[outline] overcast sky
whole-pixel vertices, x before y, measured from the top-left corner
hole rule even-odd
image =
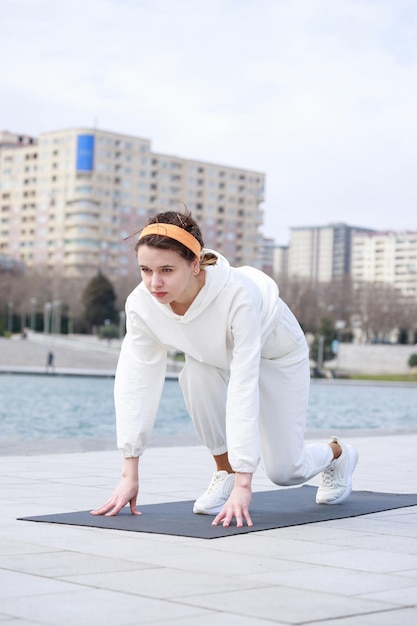
[[[264,234],[286,245],[291,227],[321,225],[334,221],[380,229],[417,229],[417,0],[61,0],[0,0],[0,130],[29,134],[78,126],[92,127],[149,138],[156,152],[257,170],[266,174],[265,219]]]

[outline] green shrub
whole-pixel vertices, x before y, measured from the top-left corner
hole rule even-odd
[[[109,324],[109,325],[100,326],[98,334],[100,339],[107,339],[107,340],[119,338],[119,326],[113,324]]]
[[[417,353],[413,353],[415,354],[411,354],[408,360],[408,363],[409,367],[417,367]]]

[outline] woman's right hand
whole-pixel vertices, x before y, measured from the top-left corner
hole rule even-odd
[[[91,515],[97,515],[116,516],[128,503],[130,506],[130,512],[134,515],[138,515],[142,514],[136,509],[136,502],[138,494],[139,485],[138,470],[138,458],[129,458],[124,460],[124,464],[122,473],[122,477],[117,487],[109,499],[100,507],[91,511]]]

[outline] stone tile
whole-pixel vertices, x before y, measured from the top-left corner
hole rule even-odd
[[[251,590],[247,590],[198,596],[188,599],[183,598],[182,602],[219,611],[232,612],[252,617],[273,620],[277,619],[282,622],[291,624],[310,623],[355,615],[378,612],[394,608],[389,603],[377,602],[365,600],[333,594],[327,594],[274,586]]]
[[[0,594],[1,604],[3,607],[3,600],[9,598],[19,598],[23,596],[29,596],[51,594],[73,591],[78,589],[75,585],[68,582],[59,581],[49,578],[1,569],[0,572]]]
[[[343,547],[348,547],[360,549],[395,552],[398,554],[417,555],[417,538],[413,538],[405,541],[403,536],[391,536],[386,534],[355,536],[351,534],[343,539],[330,539],[326,542],[328,547],[337,545]]]
[[[267,556],[271,558],[284,559],[289,555],[316,553],[318,549],[317,542],[306,540],[295,539],[290,537],[282,537],[277,533],[268,530],[259,533],[254,533],[232,537],[221,538],[221,548],[222,552],[228,552],[251,555]],[[325,552],[334,552],[334,546],[323,542],[320,547],[320,551]]]
[[[363,516],[352,519],[336,520],[332,523],[339,529],[345,529],[349,531],[354,530],[371,533],[373,535],[377,534],[384,535],[395,535],[406,538],[417,538],[417,525],[405,524],[401,521],[400,517],[393,516],[389,519],[375,516],[381,514],[374,514],[367,516]]]
[[[274,571],[280,568],[286,569],[291,566],[292,559],[288,558],[284,559],[276,559],[261,555],[255,555],[241,554],[238,550],[232,555],[228,552],[221,551],[221,541],[216,545],[219,547],[213,546],[213,542],[208,542],[207,548],[189,547],[184,547],[181,554],[180,558],[176,555],[159,553],[154,555],[141,555],[141,562],[155,566],[159,566],[199,573],[203,572],[216,575],[220,572],[224,575],[232,576],[241,575],[246,572],[255,572]]]
[[[224,591],[261,587],[264,583],[246,580],[241,577],[232,577],[223,575],[220,568],[217,574],[209,573],[188,572],[183,570],[164,567],[143,570],[72,576],[65,577],[63,580],[85,586],[100,588],[153,598],[180,600],[184,597],[188,598],[201,594],[211,594]]]
[[[332,521],[307,524],[300,526],[295,526],[279,529],[275,529],[264,532],[270,537],[275,537],[280,540],[291,539],[298,539],[302,541],[307,541],[323,543],[327,543],[327,541],[332,539],[337,540],[340,538],[350,537],[351,535],[356,536],[368,537],[370,533],[369,531],[351,528],[339,528],[334,525],[340,520],[332,520]],[[260,532],[257,536],[261,536]]]
[[[394,597],[398,591],[399,596],[405,590],[413,589],[416,594],[416,579],[386,574],[373,573],[344,569],[342,562],[340,568],[323,566],[302,568],[293,570],[259,573],[261,574],[244,575],[243,580],[283,587],[289,587],[300,590],[304,589],[323,593],[365,597],[369,599],[375,599],[368,594],[381,592],[380,597],[375,597],[376,600],[387,601],[394,603]],[[384,592],[392,591],[392,598]]]
[[[15,618],[10,616],[0,614],[0,622],[1,626],[40,626],[39,622],[35,622],[24,619]]]
[[[54,594],[51,601],[44,595],[22,597],[17,603],[15,598],[2,601],[2,612],[14,617],[33,621],[44,626],[73,626],[77,624],[95,623],[101,626],[124,626],[161,620],[180,619],[204,615],[211,612],[204,609],[160,600],[156,600],[108,591],[95,589],[66,593]]]
[[[399,554],[394,552],[365,550],[348,549],[341,552],[339,549],[332,552],[319,552],[315,554],[306,554],[302,559],[297,555],[291,557],[295,560],[301,560],[307,563],[312,563],[334,567],[340,567],[374,573],[396,573],[416,568],[417,564],[417,556],[413,555]]]
[[[33,554],[19,555],[3,559],[1,564],[3,569],[18,572],[22,572],[50,578],[58,578],[73,575],[108,571],[113,572],[143,568],[150,568],[148,564],[140,564],[130,561],[122,559],[114,559],[82,553],[63,551],[56,551]]]
[[[271,621],[258,618],[242,616],[242,615],[230,613],[214,613],[202,616],[194,616],[190,618],[184,618],[165,621],[161,621],[141,622],[141,626],[143,625],[152,624],[152,626],[271,626]],[[273,620],[273,624],[277,626],[287,626],[288,623]],[[137,622],[136,622],[130,626],[137,626]]]
[[[404,578],[407,582],[405,586],[401,588],[387,588],[384,592],[365,593],[361,594],[360,597],[366,599],[378,601],[382,600],[396,604],[417,608],[417,580],[414,579],[414,584],[410,584],[411,578]]]
[[[400,576],[404,576],[412,578],[417,578],[417,569],[409,569],[411,570],[406,570],[403,572],[397,572],[397,575]]]
[[[29,543],[22,541],[7,540],[4,538],[0,540],[0,556],[4,557],[4,556],[24,554],[34,554],[42,552],[45,552],[45,547],[40,545]]]
[[[409,609],[405,608],[401,609],[397,609],[384,611],[371,614],[344,618],[342,622],[339,619],[326,621],[325,626],[353,626],[415,626],[417,623],[417,609],[413,608]]]

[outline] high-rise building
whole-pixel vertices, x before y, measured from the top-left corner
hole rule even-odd
[[[390,231],[388,232],[356,233],[352,239],[352,255],[351,274],[354,282],[388,283],[398,289],[404,296],[417,299],[417,231]]]
[[[313,282],[329,282],[333,280],[342,278],[350,273],[351,259],[351,240],[354,233],[362,232],[364,233],[373,232],[368,229],[352,226],[342,223],[335,223],[324,226],[306,227],[292,227],[288,255],[288,276],[307,279]]]
[[[42,133],[38,138],[4,132],[0,134],[0,254],[24,262],[27,267],[42,267],[51,273],[71,277],[90,276],[100,270],[110,277],[127,276],[138,271],[133,250],[135,238],[125,239],[145,225],[150,214],[166,210],[183,210],[185,204],[201,226],[206,247],[213,248],[224,254],[235,265],[262,266],[262,236],[259,230],[263,220],[261,205],[264,193],[264,174],[255,171],[155,153],[149,140],[96,129],[75,128]]]
[[[273,260],[273,273],[274,277],[276,277],[278,281],[283,278],[284,279],[288,277],[288,261],[289,247],[281,245],[276,245],[274,249]]]

